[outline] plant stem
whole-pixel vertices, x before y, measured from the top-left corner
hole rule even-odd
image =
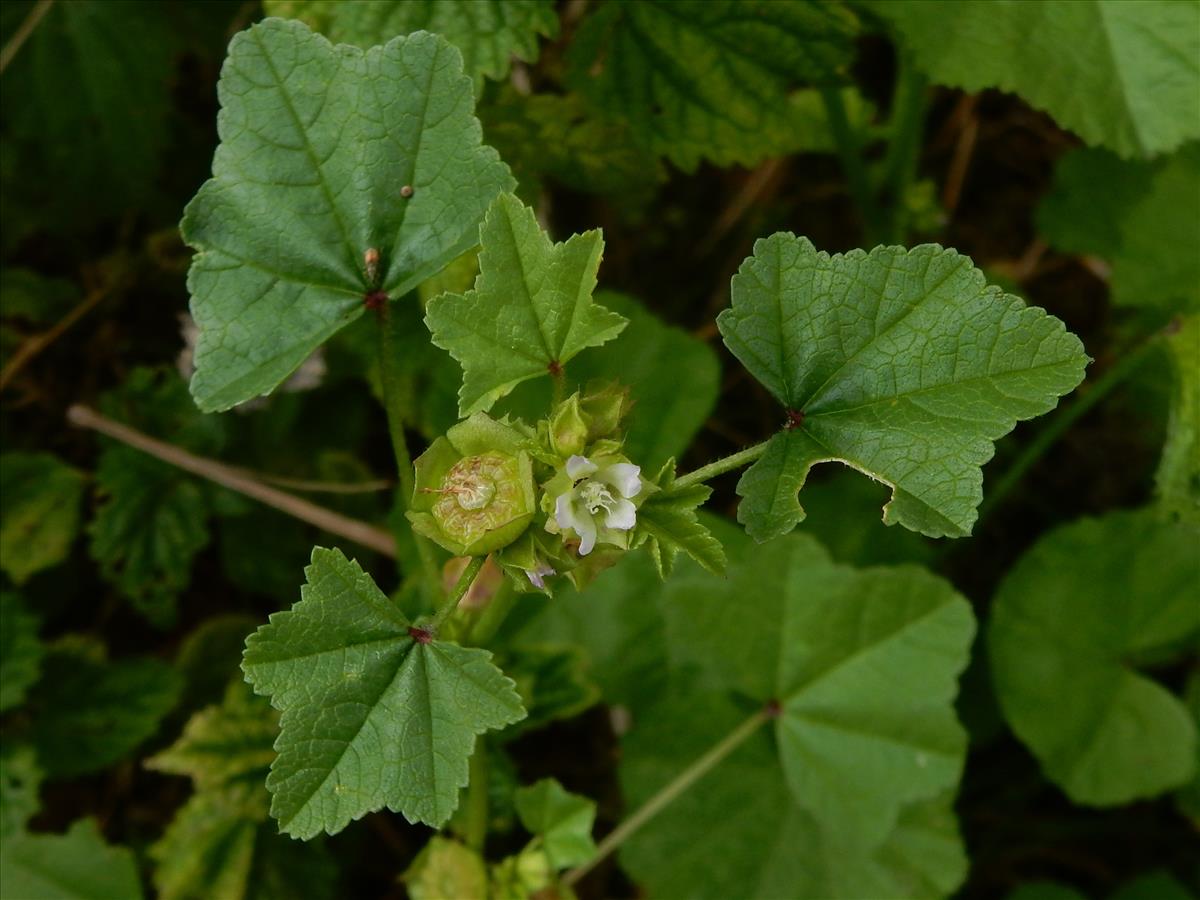
[[[38,0],[9,40],[0,51],[0,74],[6,69],[49,10],[54,0]]]
[[[980,506],[979,519],[983,519],[1003,502],[1032,466],[1083,416],[1098,404],[1141,366],[1160,342],[1155,335],[1122,357],[1070,405],[1059,408],[1044,427],[998,479],[994,487]]]
[[[672,487],[683,488],[708,481],[720,475],[739,468],[753,462],[763,455],[769,442],[765,441],[738,452],[722,458],[677,478]]]
[[[916,173],[925,117],[928,83],[924,74],[913,65],[911,54],[901,51],[898,59],[891,117],[889,146],[884,164],[885,182],[888,188],[887,207],[883,215],[884,227],[882,238],[887,243],[903,242],[907,234],[907,220],[906,195]]]
[[[478,556],[471,559],[443,603],[439,606],[427,627],[430,632],[436,633],[438,629],[453,613],[484,565],[486,557]]]
[[[324,530],[393,558],[396,553],[395,542],[387,531],[318,506],[308,501],[263,484],[241,471],[214,460],[197,456],[183,449],[148,436],[134,429],[105,417],[84,405],[72,405],[67,412],[67,419],[73,425],[92,429],[186,471],[256,500]]]
[[[571,887],[616,850],[633,834],[709,772],[755,733],[773,715],[765,707],[755,713],[668,783],[628,818],[623,821],[598,844],[596,855],[590,860],[567,873],[561,881],[565,886]]]
[[[407,509],[411,502],[415,487],[415,476],[405,434],[404,421],[399,401],[401,394],[403,377],[398,364],[399,360],[396,317],[391,314],[391,301],[387,301],[380,311],[380,332],[379,353],[380,373],[384,405],[388,423],[388,428],[398,472],[402,508]],[[433,550],[426,538],[414,532],[412,536],[417,548],[427,581],[431,586],[439,582],[439,570]]]
[[[516,604],[518,595],[506,575],[488,604],[470,628],[462,644],[472,646],[484,646],[492,639]]]
[[[819,89],[836,145],[851,196],[862,220],[865,246],[874,246],[883,230],[873,191],[868,177],[857,134],[849,123],[840,89],[835,86],[824,86]]]
[[[467,846],[482,854],[487,836],[489,820],[489,772],[487,746],[482,738],[477,738],[475,748],[469,763],[469,779],[466,800],[466,813],[463,836]]]
[[[557,407],[565,398],[566,380],[565,371],[560,363],[556,371],[552,372],[553,386],[553,405]]]

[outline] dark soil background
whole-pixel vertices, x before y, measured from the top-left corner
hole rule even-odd
[[[253,4],[180,4],[179,29],[205,23],[176,54],[171,90],[173,117],[168,163],[155,178],[152,206],[116,209],[94,221],[28,229],[6,246],[4,263],[67,279],[88,291],[122,258],[131,274],[77,325],[34,360],[5,392],[0,420],[7,448],[50,450],[87,472],[95,468],[95,435],[68,427],[63,412],[74,402],[90,404],[140,364],[171,365],[180,348],[178,315],[187,309],[186,252],[173,228],[185,204],[205,178],[216,143],[216,82],[227,36],[261,15]],[[806,235],[822,250],[839,251],[860,246],[861,230],[834,157],[802,154],[752,171],[704,167],[692,176],[673,172],[642,220],[632,225],[610,198],[548,186],[554,236],[602,225],[607,246],[600,284],[636,295],[664,319],[696,333],[719,350],[725,363],[722,400],[680,467],[687,470],[757,440],[777,427],[778,408],[721,347],[712,319],[728,303],[729,279],[756,239],[782,229]],[[946,210],[945,228],[929,238],[968,254],[993,276],[1006,276],[1026,298],[1064,320],[1094,358],[1089,382],[1118,359],[1125,337],[1108,304],[1106,284],[1084,260],[1060,256],[1038,244],[1033,211],[1049,186],[1056,160],[1077,141],[1014,97],[992,92],[974,96],[934,89],[920,159],[920,177],[931,179]],[[1185,878],[1200,848],[1166,799],[1101,812],[1074,807],[1040,775],[1035,761],[999,722],[979,652],[964,688],[963,713],[975,738],[958,807],[972,865],[962,898],[1000,898],[1019,882],[1048,877],[1075,885],[1091,896],[1103,896],[1126,879],[1164,865]],[[982,619],[999,577],[1040,534],[1054,524],[1147,500],[1161,444],[1163,412],[1151,388],[1137,380],[1107,399],[1068,432],[970,538],[941,549],[935,567],[971,599]],[[105,585],[80,549],[69,566],[34,578],[28,591],[44,612],[46,637],[83,629],[103,637],[113,655],[152,652],[169,660],[194,625],[220,612],[244,613],[262,620],[279,605],[269,597],[248,594],[225,578],[215,541],[193,566],[193,582],[181,599],[179,624],[168,634],[152,629]],[[138,846],[155,840],[191,791],[186,781],[146,771],[135,759],[92,777],[48,784],[35,828],[60,829],[83,814],[97,815],[108,838]],[[556,775],[567,788],[599,799],[601,833],[624,815],[614,768],[619,750],[605,709],[597,709],[518,740],[513,749],[523,778]],[[398,815],[375,814],[329,841],[346,877],[342,897],[404,897],[396,876],[426,840],[427,829],[408,827]],[[887,42],[870,38],[861,46],[860,82],[884,116],[892,93],[893,59]],[[386,426],[380,411],[348,447],[330,433],[329,445],[360,454],[380,477],[389,472]],[[28,193],[48,207],[62,208],[53,172],[14,174],[5,162],[4,191]],[[584,900],[638,895],[611,860],[581,883]],[[1033,421],[1002,441],[984,479],[994,479],[1041,424]],[[712,509],[734,515],[734,478],[718,481]],[[146,753],[171,742],[183,723],[177,714]],[[727,224],[722,216],[750,195],[747,211]],[[4,228],[16,227],[21,211],[6,203]]]

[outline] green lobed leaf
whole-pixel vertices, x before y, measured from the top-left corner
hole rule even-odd
[[[1059,320],[986,283],[967,258],[935,245],[888,247],[832,255],[817,251],[808,240],[783,232],[759,241],[732,281],[732,307],[719,314],[718,325],[727,346],[792,415],[787,427],[771,439],[762,458],[743,474],[737,490],[743,498],[738,519],[758,541],[788,533],[805,515],[796,498],[813,464],[837,460],[891,486],[892,498],[884,508],[884,520],[935,537],[969,535],[982,494],[981,465],[994,454],[993,441],[1010,432],[1017,422],[1046,412],[1082,380],[1087,358],[1079,341]]]
[[[589,381],[616,382],[628,387],[636,412],[629,417],[623,445],[623,453],[646,470],[656,470],[669,460],[687,450],[716,405],[720,384],[720,364],[712,347],[680,328],[667,324],[634,298],[612,291],[598,291],[596,301],[630,320],[620,339],[576,358],[566,372],[567,386],[585,388]],[[545,379],[522,383],[498,408],[530,421],[537,421],[552,404],[552,385]],[[688,389],[680,390],[679,379],[685,375]]]
[[[1186,140],[1200,137],[1200,116],[1196,115],[1195,99],[1200,90],[1200,5],[1157,0],[1129,3],[1112,0],[1043,0],[1035,5],[1015,0],[959,0],[952,4],[936,4],[907,0],[872,3],[872,10],[892,23],[920,66],[937,82],[974,92],[993,87],[1016,93],[1092,144],[1104,145],[1124,157],[1149,156],[1174,149]]]
[[[440,827],[452,814],[468,777],[468,760],[479,734],[515,723],[526,715],[512,682],[492,664],[489,652],[438,641],[417,642],[412,624],[361,569],[339,551],[315,548],[300,602],[289,611],[278,613],[247,640],[243,669],[258,693],[270,695],[273,706],[283,711],[276,759],[266,784],[273,794],[271,812],[284,832],[305,840],[324,830],[332,834],[360,816],[385,806],[413,821]]]
[[[481,898],[489,896],[487,867],[479,853],[454,840],[435,835],[431,838],[402,877],[411,900],[442,900],[446,898]]]
[[[1165,446],[1156,476],[1156,490],[1159,502],[1170,514],[1200,524],[1200,315],[1194,315],[1184,319],[1166,341],[1175,378]]]
[[[338,0],[266,0],[264,7],[268,15],[298,18],[336,43],[349,43],[365,48],[385,43],[395,36],[424,31],[440,34],[462,52],[465,71],[481,86],[482,78],[500,79],[507,78],[513,57],[529,63],[538,60],[538,37],[554,38],[558,32],[558,19],[552,3],[547,0],[493,0],[484,4],[473,0],[359,0],[349,3]]]
[[[4,841],[0,846],[0,895],[9,898],[52,898],[56,900],[139,900],[143,895],[134,855],[127,848],[105,844],[94,819],[82,819],[75,822],[65,834],[23,834]]]
[[[29,700],[35,712],[32,733],[40,764],[49,777],[69,777],[103,769],[126,756],[157,731],[160,721],[175,705],[181,689],[181,679],[174,669],[154,658],[133,658],[104,663],[75,652],[55,648],[46,654],[42,675]]]
[[[0,843],[21,833],[27,823],[40,809],[39,792],[43,774],[37,763],[35,750],[29,745],[6,741],[0,747]]]
[[[958,676],[966,666],[975,626],[969,605],[946,582],[917,567],[857,569],[836,565],[818,543],[802,534],[751,550],[730,572],[727,582],[698,577],[670,582],[663,599],[672,667],[694,667],[736,696],[780,706],[775,728],[782,770],[796,801],[842,846],[873,846],[885,839],[905,805],[937,796],[957,785],[965,759],[966,736],[953,711]]]
[[[592,230],[556,244],[539,228],[534,212],[510,194],[502,194],[492,203],[480,227],[480,272],[473,290],[461,295],[445,294],[428,302],[425,320],[435,345],[447,350],[463,366],[463,383],[459,395],[459,411],[462,418],[487,409],[522,381],[544,375],[564,365],[585,348],[601,345],[620,334],[628,320],[591,301],[604,242],[599,231]]]
[[[44,648],[38,638],[38,619],[27,610],[21,597],[14,592],[0,591],[0,713],[21,704],[30,688],[38,679]]]
[[[1153,177],[1148,190],[1121,220],[1122,245],[1113,259],[1111,285],[1113,302],[1120,305],[1155,308],[1168,313],[1181,312],[1200,313],[1200,243],[1200,144],[1192,143],[1165,161]]]
[[[213,174],[186,209],[181,229],[187,243],[198,251],[188,276],[192,314],[201,330],[191,391],[202,410],[217,411],[274,389],[322,342],[362,313],[365,295],[377,287],[363,264],[367,249],[379,250],[378,289],[397,299],[473,245],[476,226],[490,199],[514,184],[495,152],[482,145],[469,79],[461,73],[461,55],[440,37],[421,32],[366,51],[347,45],[334,46],[299,22],[269,19],[234,37],[218,88],[222,106],[217,122],[222,141],[214,156]]]
[[[949,895],[965,878],[967,862],[948,794],[905,806],[883,840],[871,848],[842,844],[797,803],[780,767],[777,747],[765,731],[758,732],[630,837],[621,850],[621,862],[650,896],[720,900],[736,897],[751,900],[861,900],[865,898],[929,898]],[[620,774],[623,791],[631,809],[638,807],[747,718],[747,713],[724,696],[688,691],[674,694],[643,716],[623,743]]]
[[[53,566],[65,559],[78,532],[80,519],[79,508],[84,486],[84,475],[49,453],[11,452],[0,455],[0,495],[4,497],[3,512],[0,521],[0,566],[17,585],[21,585],[36,573]]]
[[[662,489],[649,495],[638,509],[636,525],[630,540],[630,548],[646,546],[661,578],[665,579],[672,573],[678,553],[684,552],[713,575],[721,575],[725,572],[726,556],[720,541],[699,521],[698,510],[710,497],[713,489],[701,484],[680,488],[675,488],[675,463],[672,459],[667,461],[654,482]]]
[[[183,639],[176,654],[175,666],[183,678],[184,687],[179,708],[188,713],[226,700],[231,679],[240,674],[240,664],[245,638],[260,624],[256,618],[247,614],[233,613],[216,615],[206,619]]]
[[[1200,533],[1193,525],[1161,521],[1154,510],[1119,512],[1073,523],[1047,534],[1011,569],[997,591],[987,636],[995,689],[1007,721],[1040,762],[1047,777],[1061,787],[1076,804],[1115,805],[1154,795],[1186,783],[1197,767],[1197,728],[1180,699],[1132,667],[1139,656],[1167,651],[1182,641],[1193,641],[1200,630],[1200,558],[1195,551]],[[1137,553],[1128,553],[1131,536],[1137,539]]]
[[[829,83],[851,62],[856,21],[844,6],[804,0],[656,0],[652,2],[604,4],[584,20],[568,53],[568,83],[609,115],[626,118],[635,134],[654,154],[665,156],[685,171],[694,171],[704,158],[721,165],[751,165],[767,157],[790,152],[796,140],[794,112],[788,100],[799,79]]]
[[[568,792],[555,779],[547,778],[517,790],[514,798],[517,813],[524,828],[540,840],[540,846],[554,869],[561,870],[587,862],[596,854],[596,846],[591,836],[596,812],[596,803],[586,797]]]

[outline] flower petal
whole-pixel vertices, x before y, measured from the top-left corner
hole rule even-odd
[[[636,507],[628,500],[618,500],[608,511],[605,520],[605,525],[609,528],[616,530],[625,531],[630,529],[634,526],[636,519]]]
[[[642,488],[642,482],[640,478],[640,467],[629,463],[616,463],[606,467],[597,477],[617,490],[623,497],[630,498],[637,496]]]
[[[566,470],[569,477],[576,479],[595,473],[598,468],[594,463],[584,456],[578,455],[573,455],[566,461]]]
[[[577,517],[575,521],[575,529],[581,540],[579,555],[586,556],[593,550],[597,540],[597,528],[594,520],[591,515]]]
[[[569,492],[559,495],[556,500],[555,511],[555,520],[560,529],[564,529],[574,528],[576,524],[576,519],[575,512],[572,501],[572,492],[568,491]]]

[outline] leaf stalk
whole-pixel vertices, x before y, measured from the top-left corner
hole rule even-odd
[[[722,458],[677,478],[671,487],[680,489],[706,482],[718,476],[737,469],[754,462],[763,455],[769,442],[765,441],[738,452]]]

